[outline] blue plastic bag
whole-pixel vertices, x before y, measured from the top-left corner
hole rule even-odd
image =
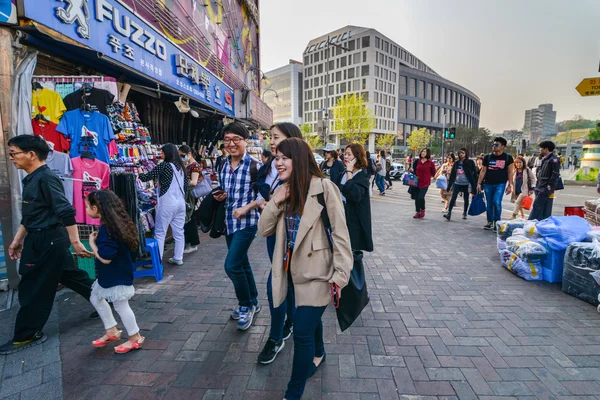
[[[477,216],[483,213],[487,210],[485,201],[483,193],[478,193],[473,196],[472,201],[469,207],[468,211],[468,215],[473,216]]]
[[[436,179],[436,187],[443,190],[446,190],[448,186],[448,181],[446,177],[447,176],[441,175]]]
[[[584,241],[588,232],[591,230],[591,227],[585,219],[578,216],[560,216],[558,217],[550,217],[536,223],[536,228],[540,236],[545,238],[550,248],[557,251],[561,251],[566,249],[570,243]]]

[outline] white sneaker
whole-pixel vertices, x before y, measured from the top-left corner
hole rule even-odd
[[[168,262],[171,264],[177,265],[180,266],[184,264],[182,260],[177,260],[173,258],[169,258]]]
[[[198,246],[197,245],[195,246],[186,246],[186,247],[183,252],[184,254],[188,254],[198,250]]]

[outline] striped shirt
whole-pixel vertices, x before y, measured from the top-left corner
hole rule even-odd
[[[233,211],[246,205],[252,202],[257,198],[251,180],[251,163],[254,159],[247,153],[245,153],[236,168],[232,171],[230,155],[224,159],[222,168],[219,174],[219,183],[221,187],[227,194],[225,209],[226,209],[226,221],[227,235],[230,235],[240,230],[258,225],[259,213],[257,209],[252,210],[238,220],[233,215]]]

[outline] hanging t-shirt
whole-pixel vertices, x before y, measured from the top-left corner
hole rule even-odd
[[[85,197],[91,193],[101,189],[108,189],[110,182],[110,169],[108,164],[98,159],[91,160],[86,158],[77,157],[72,159],[73,171],[73,178],[78,180],[73,181],[73,205],[76,211],[75,221],[80,224],[100,225],[100,219],[90,218],[85,211]]]
[[[55,174],[61,178],[71,178],[74,171],[70,157],[64,153],[56,151],[50,151],[46,160],[46,164]],[[73,180],[69,179],[61,179],[64,187],[65,195],[72,206],[73,204]]]
[[[484,183],[492,185],[503,184],[508,181],[508,169],[510,165],[514,163],[513,157],[507,153],[503,153],[497,156],[491,153],[484,157],[483,162],[483,166],[487,167]]]
[[[64,112],[67,110],[60,95],[55,91],[45,88],[38,90],[34,90],[32,93],[32,118],[35,117],[38,113],[48,117],[49,120],[56,124],[58,124]]]
[[[48,142],[53,143],[53,149],[59,152],[69,151],[70,147],[70,144],[66,137],[61,133],[57,131],[58,125],[52,122],[46,122],[42,120],[38,120],[32,119],[32,125],[33,133],[37,136],[41,136]]]
[[[90,105],[93,111],[97,111],[108,116],[107,107],[113,103],[114,95],[107,90],[92,88],[89,95],[85,95],[83,91],[81,90],[76,91],[66,96],[64,100],[67,110],[72,110],[79,109],[82,104],[83,106],[83,97],[85,97],[85,102]]]
[[[110,141],[114,140],[114,135],[112,127],[108,117],[96,111],[92,112],[83,111],[77,109],[65,113],[57,129],[71,140],[70,151],[71,158],[76,157],[88,151],[92,156],[108,164],[109,156],[108,148]]]

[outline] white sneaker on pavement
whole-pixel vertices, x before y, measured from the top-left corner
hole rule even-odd
[[[195,246],[186,246],[183,252],[185,253],[183,254],[188,254],[198,250],[198,246],[197,245]]]

